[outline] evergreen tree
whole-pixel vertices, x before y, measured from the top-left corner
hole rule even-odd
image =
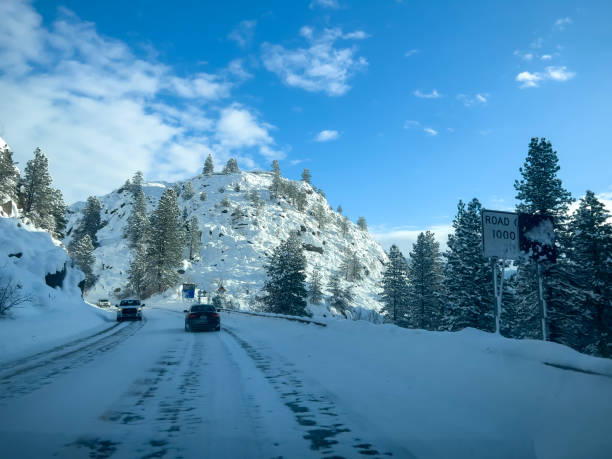
[[[177,268],[181,265],[184,240],[183,223],[177,201],[177,196],[173,189],[166,189],[160,199],[157,207],[152,215],[151,221],[150,242],[147,253],[147,276],[153,291],[161,293],[175,284],[178,280]]]
[[[131,184],[129,184],[129,189],[131,192],[133,197],[134,197],[139,194],[142,190],[142,186],[144,182],[144,177],[142,172],[141,171],[137,171],[134,175],[132,179]]]
[[[76,231],[76,237],[81,239],[84,235],[88,234],[94,247],[98,247],[97,236],[98,230],[102,227],[101,220],[101,202],[94,196],[90,196],[87,200],[82,212],[83,216],[81,220],[79,228]]]
[[[440,326],[443,287],[442,260],[438,245],[432,232],[428,231],[419,234],[410,254],[410,260],[408,264],[407,274],[409,285],[409,320],[413,327],[431,330],[437,330]]]
[[[347,250],[343,261],[341,265],[341,270],[344,274],[345,280],[350,282],[359,281],[363,279],[363,272],[364,268],[361,263],[355,251]]]
[[[338,205],[337,209],[336,210],[337,213],[341,215],[342,215],[343,211],[343,209],[341,205]]]
[[[481,204],[475,197],[466,207],[463,202],[459,201],[457,214],[453,222],[453,234],[449,235],[445,269],[446,288],[444,324],[446,329],[459,330],[469,326],[486,331],[494,331],[494,299],[491,275],[491,267],[488,260],[483,255],[482,249]]]
[[[224,167],[223,172],[225,174],[229,174],[238,173],[239,171],[238,165],[236,159],[234,158],[230,158]]]
[[[281,175],[280,167],[278,162],[277,160],[273,160],[272,163],[271,168],[272,166],[272,172],[276,175]]]
[[[321,304],[323,297],[322,287],[322,283],[320,271],[320,267],[316,266],[314,269],[310,277],[309,287],[308,292],[308,296],[310,303],[317,305]]]
[[[367,223],[365,218],[361,216],[360,216],[357,221],[357,225],[361,230],[366,231],[367,231]]]
[[[574,316],[570,316],[570,322],[563,325],[565,330],[573,329],[573,343],[577,349],[604,357],[612,357],[612,224],[608,222],[610,215],[592,191],[587,191],[585,197],[580,200],[579,207],[572,217],[569,226],[570,242],[571,277],[575,291],[576,307]]]
[[[81,238],[72,242],[69,248],[69,253],[75,266],[79,268],[85,275],[84,288],[86,290],[93,286],[95,282],[95,278],[93,274],[93,265],[95,261],[95,258],[93,254],[94,248],[92,241],[89,234],[84,234]]]
[[[346,317],[351,309],[351,303],[353,300],[353,294],[350,286],[343,288],[341,282],[340,276],[335,272],[329,280],[328,289],[331,294],[329,301],[330,306],[336,309],[336,311]]]
[[[188,223],[187,230],[187,246],[190,260],[193,260],[195,256],[199,256],[201,247],[201,240],[202,232],[199,227],[197,217],[193,217]]]
[[[137,244],[135,247],[134,255],[128,271],[128,279],[129,285],[133,292],[140,298],[146,298],[153,292],[151,282],[149,276],[149,270],[147,254],[147,246],[143,244]]]
[[[34,158],[26,163],[24,174],[19,186],[21,190],[20,199],[22,208],[26,216],[36,225],[53,233],[56,229],[58,223],[57,219],[61,211],[63,204],[63,198],[60,203],[61,193],[51,187],[52,179],[48,170],[48,160],[38,147],[34,153]]]
[[[184,186],[183,195],[184,200],[189,200],[194,197],[195,193],[195,191],[191,182],[187,182]]]
[[[7,197],[13,200],[17,200],[17,186],[19,179],[19,170],[16,166],[17,163],[13,161],[12,151],[6,146],[0,150],[0,199]]]
[[[543,262],[541,269],[543,273],[544,299],[547,306],[549,319],[547,324],[549,331],[549,339],[566,344],[571,345],[573,333],[566,328],[571,321],[571,317],[577,314],[571,295],[573,291],[568,263],[563,255],[567,241],[565,225],[568,207],[572,201],[571,194],[563,188],[561,180],[556,176],[560,169],[557,154],[552,148],[551,143],[545,139],[532,138],[529,145],[529,150],[523,167],[520,168],[521,180],[516,180],[514,185],[517,192],[517,211],[527,213],[553,216],[559,243],[560,261],[555,267]],[[517,274],[517,299],[531,315],[539,314],[538,294],[538,283],[535,262],[518,263]],[[533,330],[525,333],[532,334]]]
[[[320,229],[324,229],[326,225],[328,222],[328,217],[326,209],[324,205],[319,203],[314,209],[314,217],[317,222]]]
[[[272,198],[278,198],[282,193],[283,185],[283,181],[278,161],[274,160],[272,163],[273,179],[270,188],[270,193]]]
[[[342,236],[346,238],[349,228],[349,222],[347,218],[345,217],[340,217],[338,220],[338,225],[342,234]]]
[[[404,256],[396,245],[392,245],[388,253],[389,260],[386,264],[383,274],[381,299],[383,303],[382,313],[388,317],[392,322],[401,325],[406,325],[406,318],[408,310],[408,292],[407,265]]]
[[[301,316],[307,315],[305,299],[307,295],[305,284],[305,277],[306,259],[303,253],[302,245],[296,236],[292,235],[275,249],[269,258],[266,268],[267,278],[264,284],[265,296],[263,300],[269,312]]]
[[[303,181],[309,184],[311,183],[311,174],[309,170],[310,169],[304,169],[301,176]]]
[[[213,175],[214,171],[214,165],[212,157],[210,153],[206,158],[203,170],[203,174],[207,176],[209,176]]]
[[[128,219],[125,235],[129,240],[131,246],[134,247],[144,244],[147,239],[150,226],[149,219],[147,215],[146,200],[144,193],[141,189],[139,193],[133,199],[132,211]]]
[[[64,202],[62,192],[58,189],[51,189],[51,196],[52,198],[51,203],[51,210],[50,214],[54,221],[54,225],[55,227],[53,231],[54,236],[59,239],[64,239],[64,231],[66,227],[67,223],[66,215],[67,207]]]

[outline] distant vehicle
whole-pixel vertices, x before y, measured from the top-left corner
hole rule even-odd
[[[188,310],[184,310],[185,314],[185,331],[210,330],[220,331],[221,327],[220,322],[220,316],[215,307],[209,304],[193,304]]]
[[[110,307],[111,305],[110,301],[107,299],[99,299],[97,303],[98,306],[101,307]]]
[[[117,309],[117,321],[120,322],[124,320],[142,320],[142,308],[146,305],[137,299],[126,299],[121,301],[119,305],[116,305]]]

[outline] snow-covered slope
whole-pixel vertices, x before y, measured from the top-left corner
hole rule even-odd
[[[45,346],[57,340],[61,340],[103,324],[106,320],[105,315],[83,301],[78,283],[83,279],[83,272],[71,267],[71,261],[66,252],[47,232],[30,226],[15,218],[0,218],[0,289],[14,289],[14,296],[25,300],[6,311],[5,315],[0,317],[0,361],[25,351],[31,352],[41,346]],[[53,279],[49,279],[50,283],[58,286],[54,288],[46,284],[46,275],[55,275]]]
[[[187,200],[182,192],[178,202],[182,211],[186,207],[189,220],[195,216],[203,233],[200,262],[184,262],[183,282],[194,282],[200,288],[209,292],[216,291],[221,281],[227,290],[226,296],[243,308],[250,308],[254,304],[255,296],[259,295],[265,279],[264,267],[272,250],[293,231],[299,231],[308,264],[307,275],[316,269],[321,273],[324,286],[334,272],[339,270],[347,251],[354,251],[364,268],[363,280],[351,283],[355,297],[354,306],[376,310],[380,308],[378,294],[383,265],[387,258],[385,252],[369,234],[350,222],[347,234],[343,236],[338,224],[343,217],[332,210],[323,196],[313,190],[311,186],[303,182],[294,182],[307,196],[306,209],[301,212],[285,199],[271,199],[269,190],[273,175],[268,172],[241,172],[233,174],[216,174],[212,176],[197,176],[190,180],[196,195]],[[96,284],[85,296],[92,301],[104,296],[115,299],[127,282],[127,273],[132,256],[123,234],[131,209],[131,195],[129,191],[120,189],[101,197],[103,227],[97,234],[100,246],[95,250],[96,261],[94,272],[99,278]],[[182,189],[187,182],[174,183],[144,183],[143,190],[147,198],[149,213],[153,210],[166,187],[178,185]],[[77,203],[70,207],[68,232],[78,225],[84,203]],[[319,204],[325,208],[328,223],[320,228],[312,212]],[[256,190],[264,203],[259,209],[248,197]],[[232,206],[224,207],[222,203],[223,198],[229,198]],[[245,216],[237,217],[235,212],[239,207]],[[201,191],[208,196],[203,202],[200,198]],[[176,290],[167,295],[178,294]]]

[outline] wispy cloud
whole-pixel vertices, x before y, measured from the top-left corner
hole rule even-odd
[[[240,47],[244,48],[248,47],[251,43],[253,39],[255,30],[257,24],[257,20],[242,20],[228,35],[228,39],[235,41]]]
[[[531,72],[525,71],[518,74],[515,79],[517,82],[521,83],[521,88],[529,88],[538,87],[543,82],[549,80],[563,82],[570,80],[575,76],[575,72],[568,71],[566,66],[555,67],[550,66],[546,68],[544,72]]]
[[[410,57],[414,55],[419,53],[421,51],[418,49],[410,49],[412,50],[408,50],[404,55],[406,57]]]
[[[553,60],[552,59],[553,56],[549,54],[545,54],[539,57],[541,58],[539,59],[547,61],[549,60]]]
[[[470,107],[476,105],[484,105],[488,102],[489,94],[487,93],[478,93],[473,96],[468,95],[464,94],[458,94],[457,99],[463,103],[466,107]]]
[[[315,138],[316,142],[325,142],[335,140],[339,137],[339,132],[335,130],[323,130],[319,132]]]
[[[331,96],[339,96],[345,94],[350,88],[348,82],[356,73],[365,69],[368,65],[366,58],[357,55],[356,46],[346,47],[336,47],[336,41],[361,40],[367,38],[368,34],[359,30],[344,34],[340,28],[325,29],[319,35],[310,27],[305,26],[300,29],[300,34],[309,44],[308,48],[287,49],[280,45],[273,45],[265,42],[262,46],[262,58],[265,68],[276,74],[286,85],[303,89],[312,92],[324,92]]]
[[[414,120],[408,120],[404,122],[404,129],[416,129],[414,128],[420,129],[426,133],[431,136],[437,136],[439,132],[436,130],[430,127],[424,126],[419,122]]]
[[[554,26],[555,28],[559,30],[563,30],[574,21],[569,17],[563,17],[565,18],[560,18],[555,21]]]
[[[309,6],[311,10],[312,9],[319,7],[319,8],[328,9],[339,9],[340,5],[338,1],[336,0],[312,0]]]
[[[440,98],[441,96],[436,89],[434,89],[429,93],[424,93],[418,89],[413,92],[414,96],[418,97],[419,98],[433,99]]]
[[[38,145],[48,154],[54,180],[69,201],[108,191],[109,187],[118,186],[136,170],[141,170],[151,179],[174,180],[192,175],[199,171],[206,155],[212,153],[219,164],[235,154],[243,165],[254,164],[258,158],[283,157],[270,133],[272,128],[252,110],[230,100],[232,90],[247,76],[240,62],[234,61],[220,71],[178,76],[171,67],[151,58],[141,58],[124,42],[99,35],[94,24],[81,20],[68,10],[61,8],[55,22],[47,26],[30,4],[10,0],[0,1],[0,13],[5,27],[0,37],[0,112],[12,114],[2,120],[4,137],[14,149],[16,160],[24,165]]]

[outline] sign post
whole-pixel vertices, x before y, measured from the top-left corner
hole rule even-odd
[[[483,209],[481,213],[482,221],[482,231],[484,256],[491,258],[493,280],[494,294],[496,302],[495,317],[495,333],[500,335],[500,321],[502,309],[503,289],[505,265],[505,259],[517,259],[520,255],[518,227],[518,214],[509,212],[487,210]]]

